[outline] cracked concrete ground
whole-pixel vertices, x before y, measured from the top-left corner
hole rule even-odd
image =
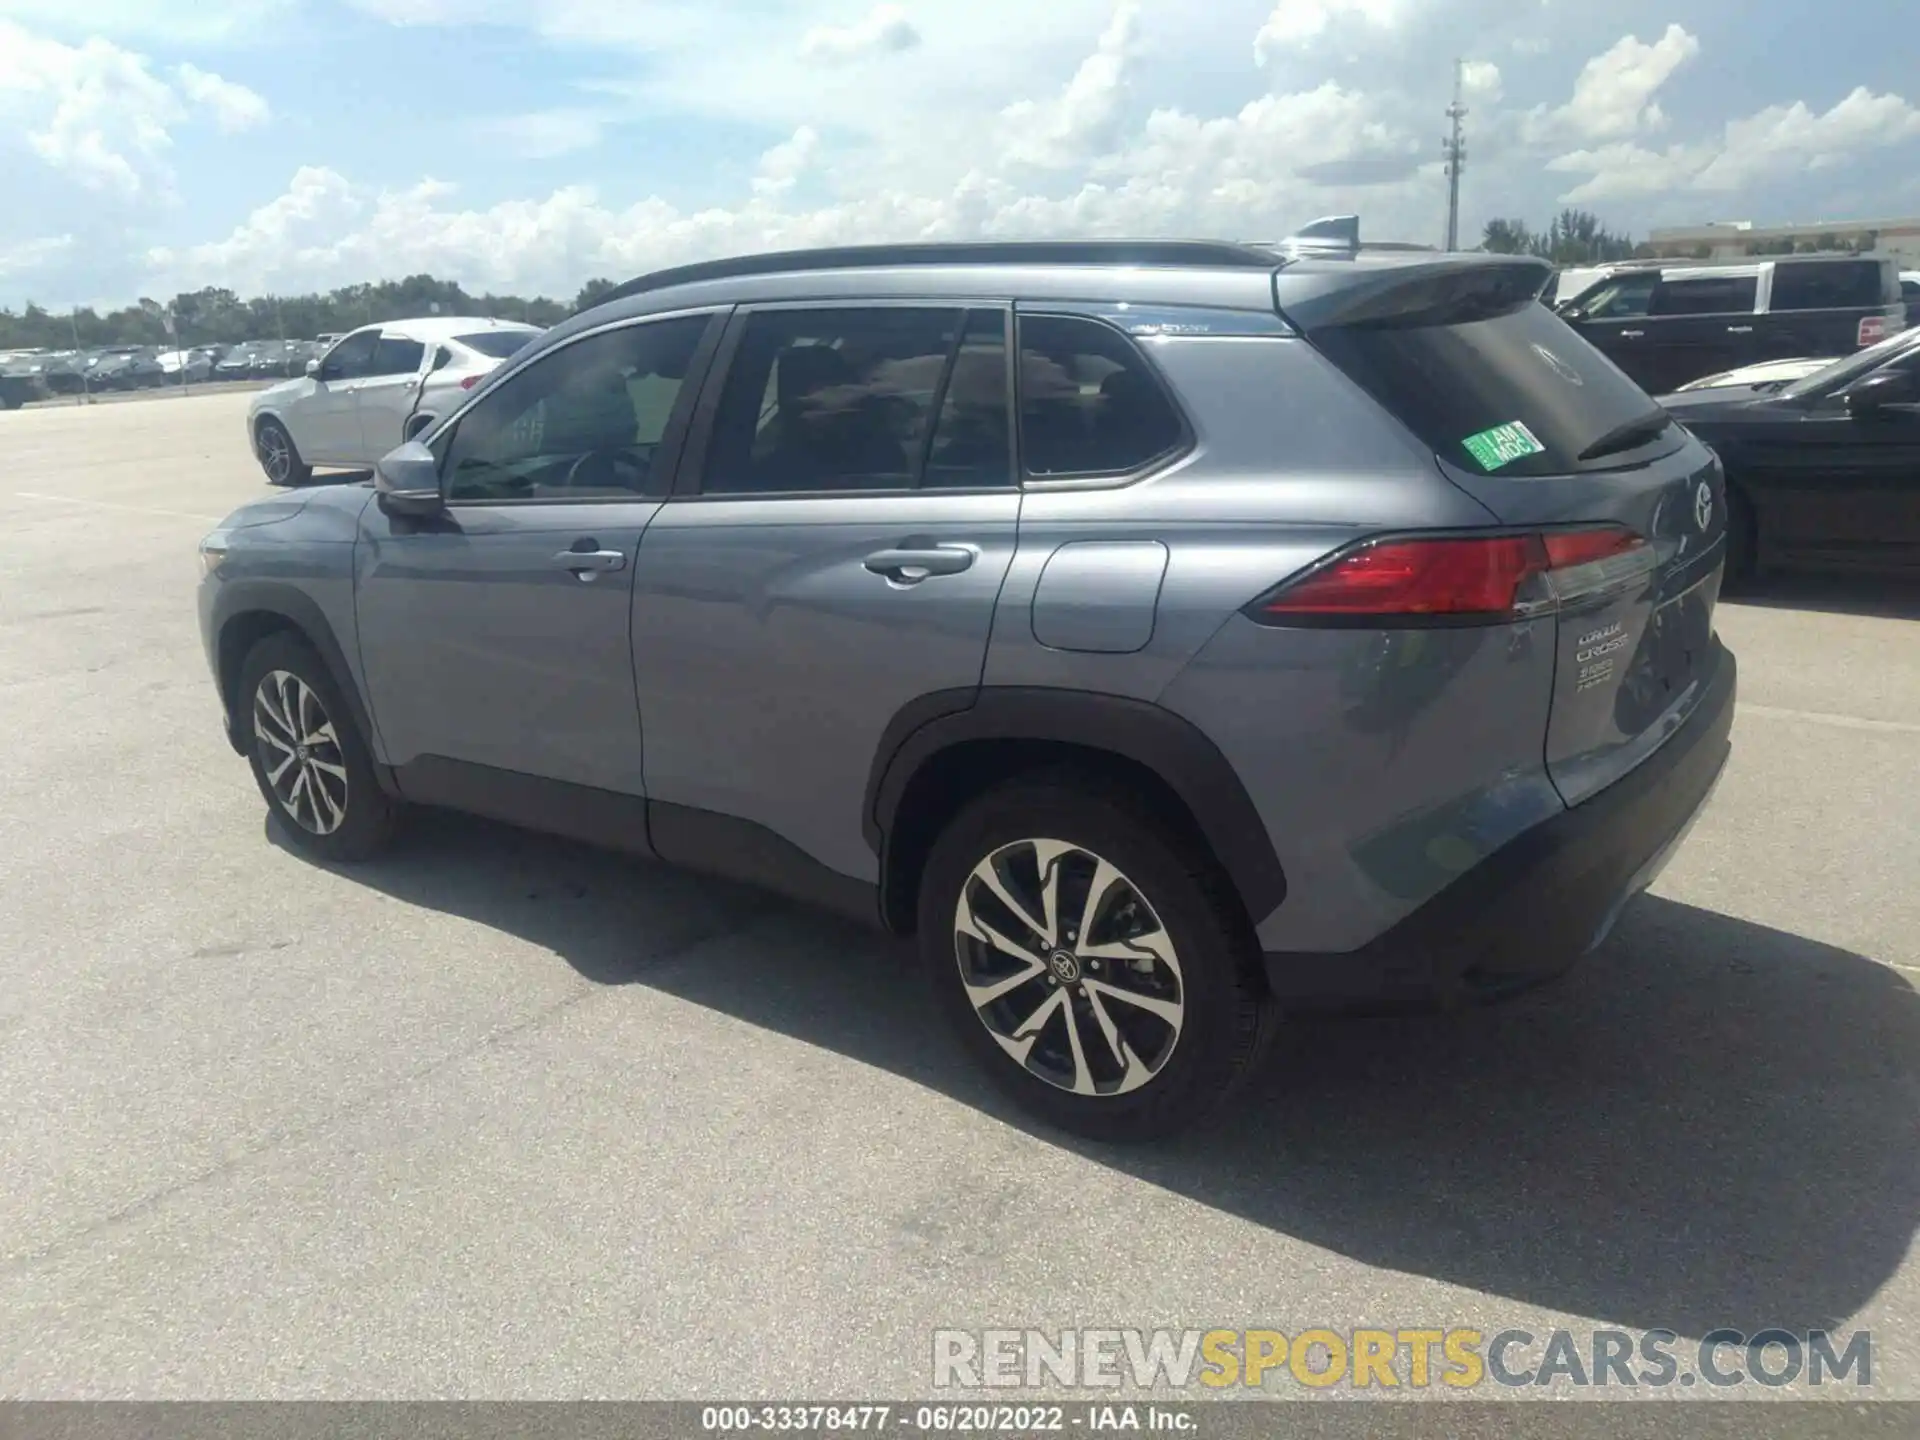
[[[1732,768],[1685,850],[1596,958],[1566,983],[1505,1009],[1458,1018],[1297,1028],[1227,1126],[1160,1152],[1063,1144],[1002,1108],[938,1031],[893,946],[754,893],[476,822],[434,817],[380,864],[330,873],[275,845],[243,763],[224,745],[194,626],[195,540],[234,505],[265,491],[243,445],[244,394],[28,411],[0,416],[0,1394],[17,1397],[649,1397],[925,1395],[936,1326],[1528,1327],[1873,1327],[1878,1394],[1920,1397],[1920,1271],[1910,1255],[1920,1207],[1920,600],[1873,586],[1793,585],[1720,612],[1744,686]]]

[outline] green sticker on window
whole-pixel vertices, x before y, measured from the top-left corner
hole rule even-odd
[[[1463,440],[1462,445],[1486,471],[1494,471],[1514,461],[1543,452],[1546,448],[1522,421],[1514,421],[1478,433]]]

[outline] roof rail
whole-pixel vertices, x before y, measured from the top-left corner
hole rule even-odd
[[[634,295],[702,281],[770,274],[853,268],[954,265],[1104,265],[1168,267],[1275,267],[1276,257],[1270,248],[1213,240],[1088,240],[1064,241],[944,242],[848,246],[752,254],[679,266],[642,275],[614,288],[586,310]]]

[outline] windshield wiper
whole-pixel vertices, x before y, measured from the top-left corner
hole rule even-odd
[[[1579,453],[1575,459],[1581,463],[1635,448],[1656,438],[1665,431],[1672,422],[1671,417],[1663,411],[1656,411],[1624,423],[1608,431]]]

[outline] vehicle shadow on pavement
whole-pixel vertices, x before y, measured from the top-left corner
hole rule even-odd
[[[1920,619],[1920,577],[1896,579],[1806,574],[1781,574],[1747,579],[1724,591],[1723,598],[1730,605],[1899,619]]]
[[[1105,1147],[1058,1136],[1005,1103],[939,1027],[907,946],[743,889],[465,818],[427,815],[391,857],[340,872],[399,899],[497,927],[560,955],[596,984],[638,983],[893,1072],[1136,1178],[1358,1260],[1629,1328],[1667,1327],[1694,1339],[1712,1329],[1839,1327],[1898,1270],[1920,1221],[1920,998],[1899,971],[1821,942],[1650,895],[1632,906],[1607,944],[1563,982],[1500,1007],[1447,1016],[1307,1022],[1283,1028],[1272,1058],[1221,1122],[1163,1148]],[[691,906],[711,918],[666,947],[645,938],[660,918]]]

